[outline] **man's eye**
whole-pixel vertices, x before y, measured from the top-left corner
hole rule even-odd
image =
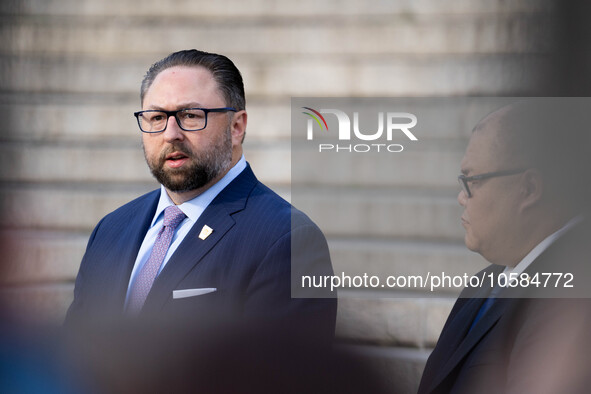
[[[147,117],[149,118],[147,119],[152,122],[160,121],[164,118],[163,115],[159,114],[158,114]]]
[[[180,113],[181,117],[188,120],[201,119],[204,117],[204,112],[199,110],[188,110]]]

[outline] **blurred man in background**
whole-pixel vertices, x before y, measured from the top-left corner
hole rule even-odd
[[[590,345],[591,335],[590,271],[591,247],[591,229],[588,216],[589,192],[589,112],[586,100],[568,99],[540,99],[507,106],[485,117],[474,130],[461,165],[459,203],[464,209],[461,220],[465,230],[465,243],[469,249],[482,255],[492,265],[476,275],[489,280],[479,286],[464,289],[450,314],[436,346],[427,363],[418,393],[588,393],[591,373]]]

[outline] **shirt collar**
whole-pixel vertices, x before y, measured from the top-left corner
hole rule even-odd
[[[561,228],[548,236],[535,247],[514,267],[505,266],[504,274],[514,273],[519,274],[525,271],[526,268],[550,246],[554,242],[570,229],[583,220],[583,215],[578,215],[570,220]]]
[[[224,177],[205,191],[196,197],[177,206],[192,222],[196,222],[199,217],[215,197],[230,183],[246,168],[247,164],[243,154],[240,159],[228,172]],[[168,206],[175,205],[168,195],[163,185],[160,186],[161,191],[159,201],[151,225],[152,228],[160,219],[163,212]]]

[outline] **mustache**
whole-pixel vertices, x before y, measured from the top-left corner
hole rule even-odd
[[[169,144],[160,154],[159,159],[162,163],[163,162],[165,161],[167,156],[172,153],[175,152],[179,152],[185,155],[189,158],[193,158],[193,153],[183,145],[181,144]]]

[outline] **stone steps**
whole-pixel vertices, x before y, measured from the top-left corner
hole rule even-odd
[[[249,17],[255,16],[314,17],[329,17],[345,15],[356,17],[366,15],[400,14],[410,17],[416,14],[474,14],[551,12],[551,2],[547,0],[509,2],[501,0],[464,0],[454,1],[453,7],[438,0],[401,0],[394,2],[370,2],[354,0],[330,0],[319,2],[312,0],[304,0],[294,3],[260,0],[246,2],[238,0],[220,2],[197,2],[189,0],[172,0],[169,7],[162,7],[162,3],[157,0],[144,0],[140,6],[134,0],[105,0],[98,2],[91,0],[62,0],[58,1],[36,0],[8,0],[1,3],[0,12],[9,14],[16,13],[23,15],[116,15],[164,17],[181,15],[198,18]]]
[[[428,193],[415,193],[406,195],[386,194],[373,195],[365,192],[344,194],[322,193],[316,193],[305,195],[294,195],[292,190],[292,203],[299,209],[307,213],[320,227],[327,235],[334,236],[391,238],[389,237],[405,237],[411,239],[447,240],[458,241],[463,239],[464,231],[460,223],[461,208],[453,197],[433,196]]]
[[[505,95],[526,94],[539,86],[543,81],[544,70],[547,66],[545,56],[536,54],[446,55],[428,55],[422,56],[385,54],[377,57],[358,57],[353,54],[349,56],[272,56],[264,61],[259,57],[235,56],[233,60],[242,72],[248,94],[256,96],[418,96]],[[56,93],[60,92],[98,94],[138,94],[141,80],[146,70],[156,57],[126,59],[52,55],[25,55],[16,57],[0,56],[0,83],[6,91],[37,93],[42,92]]]
[[[339,299],[337,323],[337,337],[342,338],[349,338],[360,342],[387,345],[412,346],[419,348],[433,347],[436,342],[455,299],[451,298],[381,298],[365,297],[357,295],[348,295],[342,292]]]
[[[350,169],[328,155],[320,171],[316,160],[293,145],[299,159],[297,173],[292,174],[290,142],[291,130],[290,97],[388,97],[526,95],[543,86],[549,66],[547,54],[553,42],[540,35],[551,0],[457,0],[451,4],[437,0],[362,1],[342,0],[283,2],[265,0],[212,2],[171,0],[163,7],[161,0],[10,0],[0,2],[0,112],[7,114],[0,133],[0,203],[3,208],[0,237],[7,247],[0,291],[14,311],[26,319],[60,323],[72,298],[73,281],[90,232],[103,215],[157,186],[147,170],[140,147],[140,135],[132,113],[139,109],[139,84],[150,63],[175,50],[196,47],[228,55],[242,72],[246,86],[249,117],[245,153],[258,177],[311,216],[327,235],[336,273],[343,271],[348,275],[422,275],[444,271],[450,275],[476,272],[487,263],[463,247],[456,179],[466,142],[477,115],[457,119],[442,109],[429,133],[420,136],[420,144],[405,144],[404,155],[362,159],[359,166]],[[401,392],[415,393],[423,366],[451,308],[456,289],[447,288],[436,294],[387,290],[353,289],[340,291],[337,330],[339,340],[354,349],[394,387],[401,387]]]
[[[107,143],[123,141],[129,144],[132,140],[138,142],[142,136],[132,112],[140,110],[139,95],[123,103],[99,104],[91,102],[84,102],[84,97],[76,97],[77,102],[72,103],[54,95],[47,98],[44,103],[0,103],[0,111],[10,115],[6,130],[2,134],[3,139],[13,141],[41,141],[50,142],[69,141],[87,141]],[[248,121],[246,144],[251,141],[290,140],[290,114],[289,99],[270,101],[253,99],[247,101]]]
[[[5,230],[0,233],[0,238],[3,242],[4,263],[3,267],[2,284],[15,284],[58,282],[70,282],[74,280],[77,274],[80,262],[84,253],[90,232],[86,231],[61,231],[54,229],[50,230]]]
[[[47,94],[40,96],[25,93],[15,97],[0,97],[0,111],[8,116],[1,138],[5,141],[48,142],[83,142],[87,141],[116,144],[123,142],[129,144],[140,139],[140,133],[133,112],[140,110],[139,94],[125,94],[120,98],[110,98],[106,95],[74,94]],[[421,108],[420,147],[427,141],[435,140],[438,147],[454,144],[456,149],[463,150],[473,125],[485,114],[489,112],[491,105],[487,100],[473,101],[465,104],[465,108],[471,108],[470,117],[464,113],[460,117],[453,104],[443,99],[425,101],[421,104],[411,98],[406,99],[397,99],[394,108],[402,107],[407,103],[413,108]],[[272,98],[255,96],[247,99],[248,120],[246,144],[252,142],[286,141],[291,139],[290,98]]]
[[[349,54],[361,55],[402,54],[406,55],[461,54],[537,53],[547,51],[549,43],[543,40],[532,42],[531,36],[539,33],[539,16],[510,13],[506,14],[430,14],[397,14],[344,17],[332,16],[331,23],[323,23],[320,18],[316,24],[309,16],[276,18],[233,16],[210,18],[202,16],[178,15],[155,18],[151,15],[85,16],[38,16],[4,17],[0,29],[0,38],[8,42],[1,52],[32,53],[132,58],[139,56],[150,56],[155,59],[174,48],[194,48],[199,42],[208,50],[212,41],[225,49],[224,53],[233,58],[238,55],[257,56],[297,55],[307,57],[311,55],[327,56]],[[255,41],[258,45],[244,45]]]

